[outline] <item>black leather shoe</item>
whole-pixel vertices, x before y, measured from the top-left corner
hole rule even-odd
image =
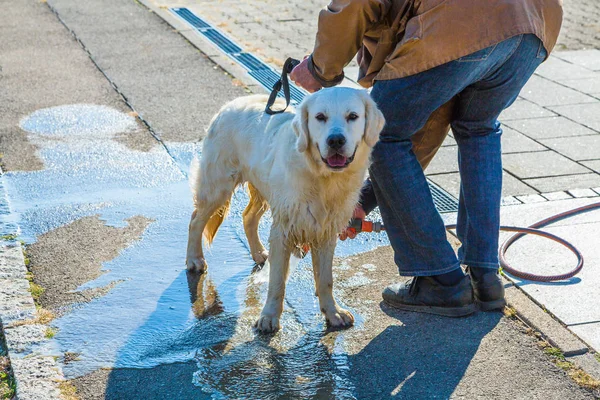
[[[478,273],[474,274],[472,268],[467,267],[467,273],[470,276],[476,303],[482,311],[502,310],[506,306],[504,286],[497,270],[490,269],[484,272],[483,269],[479,269]]]
[[[405,283],[396,284],[388,286],[382,293],[384,301],[391,306],[402,310],[427,313],[451,317],[460,317],[469,315],[476,312],[477,308],[474,302],[473,293],[469,277],[465,276],[460,282],[453,286],[444,286],[431,277],[416,277]]]

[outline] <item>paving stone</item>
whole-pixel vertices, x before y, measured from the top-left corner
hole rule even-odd
[[[547,201],[547,199],[538,194],[529,194],[531,195],[517,196],[516,197],[516,198],[525,204],[534,203],[542,203]]]
[[[459,197],[460,189],[460,176],[458,172],[450,173],[428,176],[428,178],[457,199]]]
[[[503,161],[504,169],[521,179],[529,178],[555,176],[562,175],[584,173],[589,172],[588,169],[552,151],[546,151],[542,152],[508,154],[503,155]]]
[[[437,174],[453,172],[458,172],[458,159],[457,148],[449,146],[450,147],[441,147],[438,151],[433,159],[427,168],[426,172],[429,176],[429,174]]]
[[[443,147],[448,146],[456,146],[457,144],[455,139],[449,134],[448,134],[442,144]]]
[[[513,196],[509,196],[507,197],[503,197],[501,201],[501,206],[516,205],[522,204],[522,202],[520,200]]]
[[[544,229],[568,241],[578,248],[586,258],[586,264],[579,274],[570,280],[550,284],[525,281],[515,278],[516,283],[522,282],[521,288],[539,303],[549,310],[563,322],[568,325],[600,321],[600,309],[598,305],[598,287],[600,283],[600,276],[597,272],[600,265],[600,252],[597,251],[598,241],[597,233],[600,229],[600,222],[584,223],[573,220],[564,220],[563,224],[572,224],[555,227],[548,227]],[[565,273],[576,266],[576,257],[567,249],[552,241],[542,237],[528,236],[516,242],[510,249],[507,255],[509,263],[515,267],[536,274],[547,275]],[[534,222],[585,204],[592,204],[594,199],[573,199],[573,200],[507,207],[501,210],[501,224],[527,226]],[[600,338],[600,331],[595,330],[595,335]],[[587,342],[590,337],[581,337]]]
[[[565,61],[555,57],[551,56],[543,63],[538,67],[535,73],[536,75],[541,76],[554,81],[559,81],[563,79],[574,79],[594,77],[595,75],[594,71]]]
[[[591,70],[600,71],[600,50],[596,49],[590,49],[588,50],[566,51],[557,52],[553,55],[556,57],[569,62],[586,68]]]
[[[520,92],[521,97],[542,106],[556,105],[575,104],[595,102],[599,100],[592,97],[567,87],[561,85],[539,76],[533,75]]]
[[[598,135],[594,135],[566,138],[557,138],[542,140],[540,140],[544,145],[567,157],[577,161],[586,160],[591,160],[600,159],[600,134]]]
[[[563,191],[555,191],[557,192],[542,193],[541,195],[550,201],[562,200],[574,198],[567,192]]]
[[[563,20],[557,45],[555,50],[565,50],[587,49],[600,48],[600,3],[596,0],[578,0],[576,1],[568,0],[563,2]],[[556,51],[553,54],[557,54],[560,52]]]
[[[554,117],[516,120],[506,121],[504,124],[520,132],[533,139],[546,139],[560,137],[566,137],[590,135],[599,133],[571,120],[561,116]]]
[[[566,188],[571,188],[571,189],[595,187],[600,185],[600,175],[595,173],[590,173],[586,174],[580,174],[563,176],[540,178],[526,179],[523,181],[541,192],[548,192],[562,190]]]
[[[520,195],[537,193],[536,190],[525,184],[509,174],[503,171],[503,177],[502,196],[506,197]],[[458,172],[454,173],[448,173],[428,176],[429,179],[457,198],[459,197],[460,187],[460,176]]]
[[[571,326],[567,327],[586,342],[595,349],[600,349],[600,322],[595,323]]]
[[[499,118],[501,121],[505,121],[517,119],[524,119],[544,117],[555,116],[555,113],[547,109],[541,107],[527,100],[523,99],[519,99],[514,102],[514,104],[507,109],[503,111]]]
[[[550,201],[543,203],[523,204],[518,208],[514,208],[509,215],[502,216],[508,218],[505,222],[509,222],[514,225],[518,223],[521,226],[529,226],[536,222],[557,214],[584,206],[597,203],[597,199],[593,198],[569,198],[569,199]],[[591,212],[585,213],[581,213],[551,224],[550,227],[571,226],[593,223],[600,223],[600,210],[592,210]],[[510,232],[505,234],[510,237]]]
[[[600,173],[600,160],[593,160],[591,161],[582,161],[582,164],[589,168],[598,173]]]
[[[354,82],[357,82],[358,78],[359,71],[359,67],[358,66],[354,66],[352,67],[346,67],[344,70],[344,74],[346,78]]]
[[[590,189],[573,189],[568,191],[574,198],[582,198],[597,197],[598,195],[594,190]]]
[[[506,154],[511,153],[533,152],[538,151],[543,151],[548,150],[547,148],[524,135],[508,127],[503,127],[502,144],[502,153]]]
[[[534,189],[508,173],[505,171],[503,171],[503,183],[502,196],[511,196],[529,194],[534,194],[536,193],[535,189]]]
[[[591,103],[589,104],[558,106],[551,106],[550,108],[557,113],[583,125],[595,130],[600,131],[600,103]]]
[[[571,79],[561,80],[560,83],[577,90],[588,94],[595,95],[600,94],[600,72],[597,72],[595,77],[580,79]]]

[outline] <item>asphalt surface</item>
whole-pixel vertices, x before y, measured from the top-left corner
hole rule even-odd
[[[136,1],[110,0],[93,1],[85,5],[66,0],[52,0],[48,3],[91,55],[92,59],[117,89],[150,125],[155,133],[165,142],[193,142],[203,137],[209,120],[227,100],[246,94],[243,88],[235,86],[231,78],[185,40],[160,18]]]
[[[585,399],[594,395],[578,386],[548,358],[519,325],[497,313],[481,313],[462,320],[395,312],[380,303],[380,289],[398,279],[388,247],[364,253],[387,242],[382,238],[341,244],[336,269],[337,297],[357,315],[357,326],[345,332],[327,332],[312,296],[311,269],[302,261],[291,275],[283,331],[271,338],[258,337],[250,330],[264,300],[265,270],[251,275],[252,265],[241,238],[239,216],[245,197],[237,194],[230,221],[224,225],[209,259],[210,273],[202,277],[186,274],[183,268],[186,229],[191,203],[185,175],[189,159],[198,152],[198,141],[213,113],[228,100],[246,92],[150,11],[133,1],[102,0],[87,2],[17,0],[4,6],[0,22],[1,82],[5,90],[0,91],[0,148],[8,193],[30,258],[35,281],[47,289],[39,301],[59,317],[51,323],[59,330],[52,343],[62,367],[82,399],[311,398],[474,398]],[[111,119],[99,128],[93,119],[78,119],[80,104],[104,105],[134,125],[121,132],[110,131]],[[22,121],[37,110],[67,105],[47,111],[47,118],[37,121],[38,132]],[[91,108],[99,116],[110,116],[106,108]],[[268,223],[261,225],[261,235],[267,235]],[[138,113],[144,121],[133,119],[132,112]]]

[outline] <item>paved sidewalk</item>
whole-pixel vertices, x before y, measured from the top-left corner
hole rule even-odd
[[[600,2],[593,0],[563,0],[564,7],[563,28],[558,43],[558,50],[600,49]]]

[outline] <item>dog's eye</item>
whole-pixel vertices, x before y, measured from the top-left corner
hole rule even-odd
[[[358,114],[354,112],[352,112],[347,116],[347,120],[349,121],[353,121],[359,118]]]
[[[327,121],[327,116],[322,113],[318,113],[315,117],[318,121],[325,122]]]

